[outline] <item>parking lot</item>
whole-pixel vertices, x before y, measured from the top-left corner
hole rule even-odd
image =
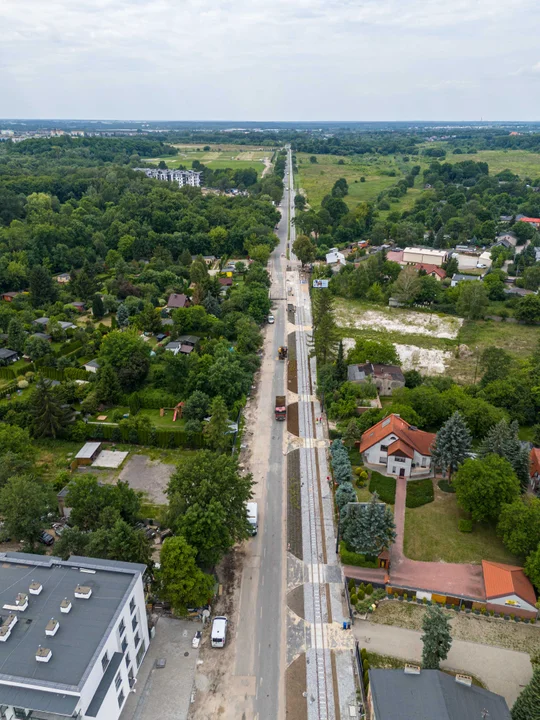
[[[151,640],[149,649],[140,670],[134,690],[129,696],[124,707],[120,720],[185,720],[188,715],[195,671],[199,650],[192,648],[192,640],[196,631],[202,628],[201,623],[164,617],[160,617],[157,623],[155,637]],[[164,659],[166,663],[164,668],[156,668],[157,659]]]

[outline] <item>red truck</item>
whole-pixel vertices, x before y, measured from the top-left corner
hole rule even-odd
[[[286,400],[285,396],[276,396],[275,405],[275,419],[281,421],[286,420]]]

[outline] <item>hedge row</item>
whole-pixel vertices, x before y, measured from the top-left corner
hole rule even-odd
[[[163,391],[147,388],[136,393],[121,395],[118,405],[131,407],[133,395],[137,396],[136,404],[138,403],[140,408],[145,409],[175,408],[178,403],[180,398],[169,393]]]
[[[0,367],[0,379],[9,380],[15,380],[16,378],[16,374],[14,370],[12,368],[8,367]]]
[[[68,380],[86,380],[92,374],[81,368],[65,368],[65,369],[50,367],[42,367],[38,369],[41,374],[48,379],[61,381]]]
[[[18,383],[14,382],[8,385],[0,390],[0,399],[4,398],[8,395],[17,390],[17,384]]]
[[[353,552],[348,549],[344,541],[340,541],[340,552],[341,562],[345,565],[349,565],[368,568],[378,568],[378,562],[376,558],[373,560],[368,560],[364,554]]]
[[[187,433],[181,430],[176,431],[156,429],[131,429],[114,425],[87,423],[87,439],[100,439],[164,448],[177,448],[182,447],[194,449],[203,447],[204,441],[202,433]]]

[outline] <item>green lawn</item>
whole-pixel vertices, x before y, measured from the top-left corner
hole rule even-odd
[[[178,418],[174,423],[172,419],[174,412],[173,410],[166,410],[165,415],[161,418],[159,409],[147,409],[141,408],[137,414],[138,417],[149,417],[151,423],[159,429],[182,430],[185,424],[185,420]],[[119,410],[124,414],[130,414],[129,407],[114,407],[107,410],[102,413],[98,413],[92,417],[92,421],[97,421],[97,415],[107,415],[107,419],[103,422],[113,422],[112,415],[114,411]]]
[[[175,156],[170,156],[143,158],[141,162],[150,162],[156,164],[163,160],[171,170],[182,165],[190,169],[193,161],[197,160],[211,169],[223,169],[227,168],[242,169],[253,167],[260,175],[265,167],[264,158],[271,159],[274,151],[270,148],[261,148],[254,146],[213,145],[210,151],[197,150],[202,146],[183,146],[178,146],[179,154]]]
[[[453,163],[469,160],[476,162],[487,162],[489,166],[490,174],[494,175],[506,169],[510,170],[514,173],[523,177],[527,176],[533,179],[540,177],[540,153],[535,153],[522,150],[482,150],[475,154],[467,155],[456,155],[448,153],[445,161]]]
[[[520,560],[505,549],[493,526],[475,524],[473,533],[462,533],[458,531],[458,519],[467,518],[467,514],[458,508],[455,494],[442,493],[437,487],[435,493],[435,501],[421,507],[406,510],[404,547],[405,555],[413,560],[461,563],[480,563],[482,559],[517,565],[522,565]]]

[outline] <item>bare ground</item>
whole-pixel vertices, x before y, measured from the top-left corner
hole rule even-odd
[[[289,432],[299,438],[299,427],[298,406],[298,402],[290,404],[287,409],[287,428]]]
[[[302,536],[302,522],[300,492],[301,485],[300,476],[300,450],[295,450],[287,454],[287,536],[288,548],[290,552],[300,559],[303,559]]]
[[[307,691],[306,670],[306,658],[305,654],[301,654],[287,667],[285,680],[286,684],[286,717],[290,720],[307,720],[308,716],[306,698],[302,695]]]

